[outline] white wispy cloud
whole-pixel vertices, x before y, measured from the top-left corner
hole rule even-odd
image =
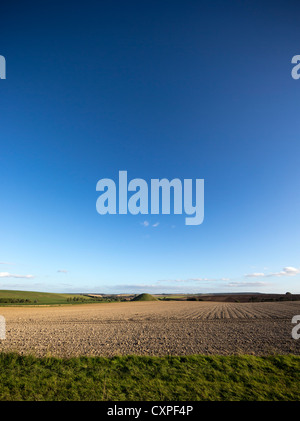
[[[188,278],[186,279],[170,279],[160,280],[157,282],[169,282],[180,283],[197,282],[208,282],[215,281],[218,279],[206,278]]]
[[[151,226],[150,225],[150,222],[146,220],[142,222],[141,221],[141,225],[145,227]],[[152,227],[157,227],[159,224],[159,222],[155,222],[157,223],[151,224]]]
[[[64,274],[68,273],[68,271],[64,269],[57,270],[58,273],[66,273]]]
[[[12,274],[8,272],[0,272],[0,278],[20,278],[31,279],[35,277],[32,275],[24,275]]]
[[[270,284],[266,282],[262,282],[256,281],[258,282],[231,282],[226,285],[229,287],[263,287],[268,285]]]
[[[185,285],[168,285],[167,288],[164,284],[154,283],[144,284],[120,284],[113,287],[118,293],[122,292],[133,293],[141,293],[145,292],[152,293],[177,293],[175,292],[182,293],[186,293],[187,291]],[[195,290],[189,290],[188,293],[193,293],[198,292]]]
[[[251,278],[270,277],[275,277],[290,276],[294,276],[300,273],[300,269],[293,267],[286,267],[281,270],[282,271],[266,274],[261,272],[249,274],[246,274],[245,277]]]
[[[161,283],[185,283],[190,281],[187,279],[161,279],[163,280],[159,280],[156,282]]]
[[[272,276],[292,276],[296,275],[300,273],[300,269],[292,267],[284,267],[283,270],[277,273],[272,274]]]
[[[246,274],[245,277],[254,278],[263,277],[267,276],[263,273],[253,273],[251,274]]]

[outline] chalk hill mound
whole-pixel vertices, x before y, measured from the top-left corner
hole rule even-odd
[[[142,294],[141,294],[133,298],[132,301],[157,301],[157,298],[156,298],[150,294],[144,293]]]

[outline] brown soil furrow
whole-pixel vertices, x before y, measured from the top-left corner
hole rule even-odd
[[[195,353],[210,354],[221,354],[244,353],[262,355],[273,353],[292,353],[300,355],[300,341],[292,338],[291,333],[293,326],[291,320],[294,315],[300,314],[300,302],[237,303],[211,302],[145,302],[143,303],[123,303],[80,305],[55,307],[0,307],[0,314],[5,317],[7,331],[5,340],[0,340],[0,351],[15,351],[21,353],[31,353],[41,356],[50,354],[66,357],[77,355],[103,355],[110,356],[119,354],[158,355],[172,354],[177,355],[186,355]]]

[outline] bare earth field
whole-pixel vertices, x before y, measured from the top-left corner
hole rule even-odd
[[[0,307],[0,314],[6,318],[6,340],[0,340],[0,353],[13,351],[23,354],[33,354],[37,356],[50,355],[64,357],[83,355],[94,355],[107,356],[131,354],[143,355],[236,354],[240,353],[258,355],[283,354],[293,354],[300,355],[300,341],[292,338],[291,333],[293,326],[291,320],[294,315],[300,315],[300,301],[288,302],[240,303],[206,302],[177,302],[133,302],[77,305],[54,307]]]

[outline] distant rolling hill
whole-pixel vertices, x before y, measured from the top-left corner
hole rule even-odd
[[[158,299],[150,294],[145,293],[141,294],[133,298],[132,301],[158,301],[156,300]]]
[[[29,304],[42,304],[44,305],[81,303],[82,302],[93,302],[92,298],[88,297],[84,297],[79,294],[48,293],[48,292],[25,291],[7,290],[0,290],[0,305]]]

